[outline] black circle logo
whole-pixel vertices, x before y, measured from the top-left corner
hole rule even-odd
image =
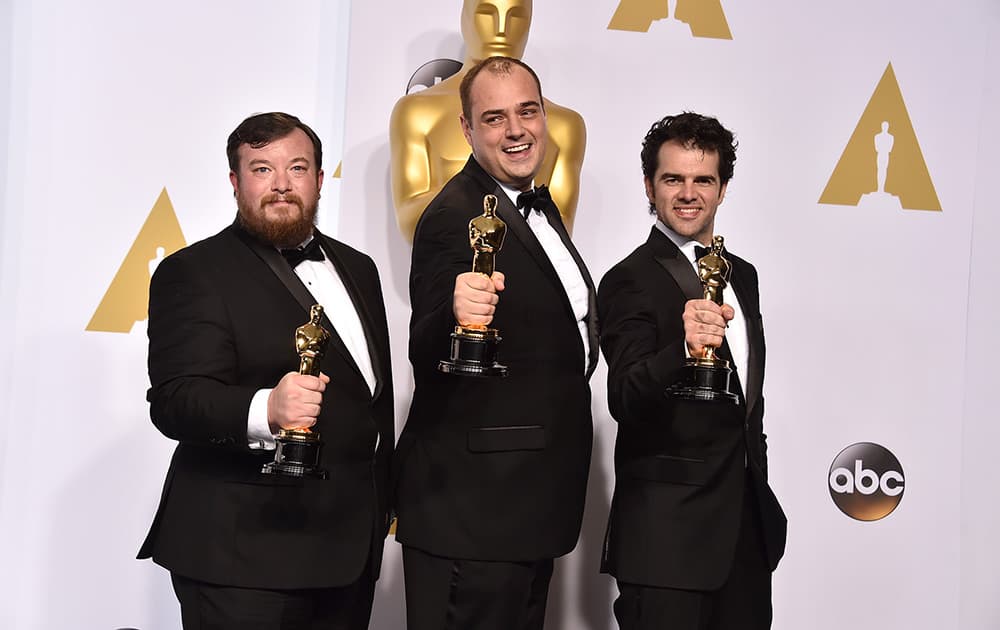
[[[407,85],[406,93],[411,94],[428,88],[455,74],[462,68],[462,63],[451,59],[435,59],[424,64],[417,69],[410,79]]]
[[[830,467],[828,482],[832,500],[842,512],[852,518],[862,521],[874,521],[884,518],[894,511],[901,501],[904,491],[904,475],[899,460],[887,449],[880,445],[868,442],[852,444],[841,451],[834,459]]]

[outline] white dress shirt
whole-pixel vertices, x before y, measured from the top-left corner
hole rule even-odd
[[[527,224],[535,235],[547,256],[555,269],[571,305],[574,317],[576,318],[583,345],[585,371],[589,361],[590,353],[588,328],[586,319],[589,311],[589,291],[579,267],[560,237],[542,212],[533,208],[527,218]],[[516,207],[519,191],[497,182]]]
[[[367,342],[362,323],[340,275],[328,257],[321,261],[305,260],[294,268],[295,273],[324,310],[361,372],[372,394],[375,390],[376,382]],[[267,400],[272,389],[261,389],[253,396],[248,416],[248,442],[251,449],[272,449],[276,447],[267,419]],[[289,343],[291,348],[293,338],[289,332]]]
[[[749,347],[745,317],[741,306],[733,288],[733,283],[731,279],[723,291],[723,301],[734,309],[735,315],[728,325],[725,335],[733,360],[733,367],[740,380],[745,395],[749,375],[748,357]],[[681,251],[691,263],[692,267],[697,275],[695,247],[702,244],[681,236],[674,232],[661,221],[657,219],[656,227],[668,237]],[[688,353],[686,343],[684,352]]]

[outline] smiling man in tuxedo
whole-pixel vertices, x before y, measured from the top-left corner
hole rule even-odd
[[[399,442],[396,464],[398,539],[403,545],[408,630],[536,630],[542,628],[553,559],[574,549],[580,531],[592,442],[589,378],[597,362],[596,297],[590,277],[544,187],[533,188],[547,144],[545,108],[537,75],[521,61],[505,57],[490,57],[472,67],[461,83],[462,113],[458,121],[473,152],[463,169],[444,186],[422,215],[416,229],[410,276],[410,359],[413,366],[415,390],[409,416]],[[457,323],[467,326],[492,326],[502,332],[501,359],[510,371],[507,378],[480,378],[440,373],[437,363],[448,356],[449,336]],[[497,196],[496,216],[506,222],[506,235],[492,276],[471,272],[469,221],[483,212],[485,195]]]
[[[170,570],[185,628],[366,629],[388,521],[387,480],[394,435],[392,392],[385,310],[377,271],[371,258],[319,232],[314,225],[323,178],[321,141],[312,130],[293,115],[271,112],[246,118],[229,137],[227,152],[238,211],[236,221],[214,236],[180,250],[160,263],[150,283],[149,326],[150,415],[161,433],[178,442],[151,530],[139,553]],[[325,441],[319,465],[329,473],[329,479],[261,474],[262,466],[274,460],[275,436],[280,429],[311,427]],[[331,335],[318,377],[299,373],[294,331],[309,320],[313,303],[324,306],[322,325]]]
[[[622,630],[650,630],[668,627],[679,630],[757,630],[771,627],[771,575],[785,547],[785,517],[767,482],[766,442],[763,427],[764,336],[759,307],[757,271],[746,260],[724,251],[732,273],[721,306],[705,298],[696,268],[697,248],[712,245],[717,209],[724,199],[736,157],[735,137],[715,119],[692,112],[657,120],[646,135],[641,154],[646,195],[657,220],[646,241],[604,276],[597,294],[602,327],[601,344],[609,365],[608,396],[610,411],[619,424],[615,455],[616,482],[602,568],[617,578],[620,594],[613,609]],[[731,363],[738,402],[668,400],[665,390],[679,381],[687,357],[701,357],[708,346]]]

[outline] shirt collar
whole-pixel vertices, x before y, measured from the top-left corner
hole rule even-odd
[[[517,207],[517,199],[522,191],[520,191],[500,182],[491,176],[490,176],[506,194],[514,206]],[[533,179],[531,188],[529,190],[534,190],[534,181]]]
[[[692,263],[695,261],[695,247],[702,244],[692,239],[689,239],[678,234],[672,230],[658,218],[654,226],[658,229],[671,240]]]

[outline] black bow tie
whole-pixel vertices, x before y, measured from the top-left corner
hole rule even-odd
[[[317,238],[313,238],[305,246],[297,248],[281,249],[280,252],[285,258],[293,269],[299,264],[306,260],[321,261],[325,259],[324,255]]]
[[[522,210],[526,219],[533,209],[537,209],[542,212],[551,205],[551,197],[548,189],[546,185],[541,185],[532,190],[526,191],[519,194],[516,204],[518,208]]]
[[[694,249],[695,253],[695,261],[711,253],[711,248],[707,248],[700,245],[696,245]],[[724,246],[721,251],[724,257],[728,252]]]

